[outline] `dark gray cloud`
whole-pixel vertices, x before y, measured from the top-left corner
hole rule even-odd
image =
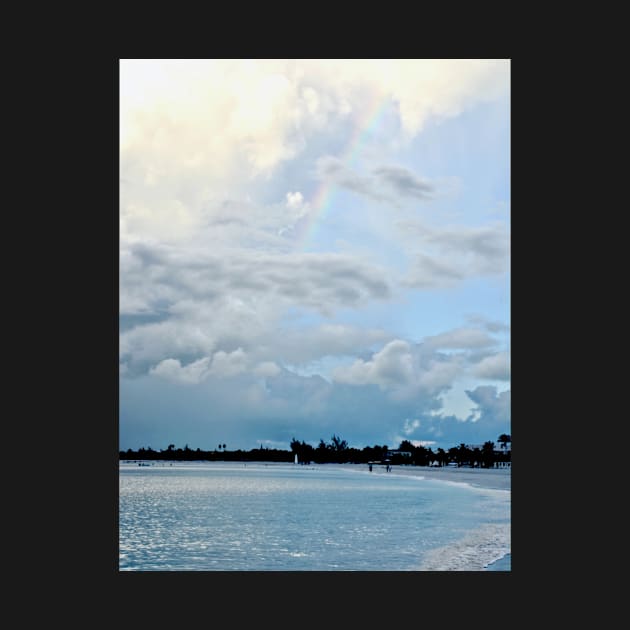
[[[497,395],[497,388],[494,386],[479,386],[473,390],[466,390],[466,394],[472,401],[478,405],[478,417],[475,422],[502,423],[510,422],[511,412],[511,393],[509,389]],[[473,420],[474,415],[469,418]]]
[[[496,341],[483,331],[477,328],[458,328],[441,334],[425,338],[425,343],[427,347],[438,349],[458,349],[485,348],[496,345]]]
[[[502,225],[492,225],[494,226],[446,228],[432,231],[426,235],[427,243],[437,245],[440,250],[450,254],[470,255],[480,269],[491,271],[496,271],[498,266],[503,270],[507,264],[509,239],[507,229]]]
[[[397,195],[414,197],[419,199],[426,200],[431,199],[434,191],[434,187],[426,181],[416,176],[409,170],[401,167],[393,166],[376,168],[373,172],[378,178],[382,182],[390,186]]]
[[[318,160],[316,169],[317,175],[320,179],[331,180],[337,186],[348,189],[361,195],[375,200],[381,202],[394,200],[390,196],[384,194],[378,190],[376,178],[371,177],[361,176],[357,174],[340,160],[332,157],[325,157]]]
[[[406,248],[415,261],[403,283],[408,286],[423,288],[453,285],[467,278],[501,274],[508,271],[509,253],[509,235],[507,227],[501,224],[478,227],[459,226],[455,227],[436,228],[414,221],[401,221],[397,225],[406,238]]]
[[[227,297],[261,301],[272,299],[281,299],[299,306],[330,311],[342,306],[355,306],[369,300],[383,300],[391,297],[391,289],[384,270],[370,263],[347,254],[325,253],[261,254],[243,250],[229,252],[216,256],[200,250],[183,253],[169,252],[163,247],[144,245],[130,248],[130,252],[139,264],[127,264],[121,274],[121,294],[132,293],[137,300],[144,298],[146,312],[154,312],[156,303],[160,300],[171,303],[181,300],[200,300],[215,303]]]
[[[430,288],[444,286],[448,286],[463,280],[466,276],[465,271],[455,265],[450,260],[430,256],[423,253],[417,253],[415,257],[415,261],[410,270],[408,277],[403,282],[408,286],[419,288]]]
[[[485,328],[489,331],[494,333],[501,332],[506,332],[510,330],[510,326],[502,322],[489,320],[482,316],[474,314],[470,314],[467,318],[471,323]]]
[[[341,308],[359,307],[374,301],[388,300],[392,293],[385,271],[379,267],[349,254],[317,253],[270,254],[239,250],[211,253],[200,248],[184,250],[149,244],[129,246],[121,258],[120,315],[121,319],[120,356],[128,375],[136,375],[165,360],[199,359],[219,350],[230,352],[240,347],[248,352],[257,348],[262,360],[276,358],[273,351],[264,351],[272,339],[279,339],[277,323],[289,307],[330,317]],[[296,341],[312,359],[320,355],[302,337]],[[327,348],[333,345],[335,335],[327,334]],[[357,334],[351,336],[357,342]]]
[[[496,388],[477,388],[467,394],[479,410],[476,421],[439,415],[440,402],[436,396],[427,395],[408,400],[393,400],[375,384],[358,387],[346,384],[329,383],[319,376],[301,376],[283,369],[277,375],[260,380],[244,373],[223,381],[209,380],[183,388],[176,383],[149,377],[121,381],[121,448],[148,446],[163,448],[175,440],[181,447],[186,441],[191,447],[213,448],[215,444],[225,442],[229,448],[252,449],[270,440],[288,449],[292,437],[317,445],[320,439],[329,440],[333,432],[357,447],[377,444],[398,445],[402,439],[436,442],[435,447],[449,448],[460,443],[476,444],[495,439],[502,433],[510,433],[509,391],[497,395]]]
[[[170,315],[166,312],[155,312],[144,314],[140,313],[122,314],[119,317],[119,330],[121,333],[125,331],[130,330],[138,326],[165,321]]]
[[[327,156],[319,159],[316,166],[316,174],[319,179],[330,180],[336,185],[377,201],[397,204],[401,198],[412,198],[424,200],[430,200],[435,189],[428,181],[420,178],[408,169],[398,166],[382,166],[372,170],[371,175],[367,176],[358,174],[339,159]]]

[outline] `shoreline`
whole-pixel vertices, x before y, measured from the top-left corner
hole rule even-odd
[[[374,465],[370,473],[367,464],[341,463],[311,463],[305,465],[297,464],[301,468],[321,467],[326,468],[336,468],[361,472],[368,474],[389,474],[422,477],[426,479],[436,480],[469,485],[473,487],[486,489],[511,491],[511,467],[503,468],[468,468],[416,466],[399,464],[391,466],[391,472],[387,472],[384,465],[380,464]],[[143,464],[163,466],[181,465],[218,464],[280,466],[293,466],[296,464],[285,462],[266,462],[249,461],[245,462],[193,460],[186,461],[168,460],[146,460]],[[119,464],[134,464],[136,460],[120,460]]]
[[[500,558],[490,563],[485,567],[484,571],[494,571],[498,572],[503,571],[511,572],[511,553],[508,553]]]
[[[343,468],[349,468],[357,470],[365,470],[367,474],[391,474],[421,477],[427,479],[444,481],[452,483],[459,483],[469,485],[473,487],[486,489],[511,491],[511,468],[488,469],[478,468],[431,467],[396,465],[392,466],[390,473],[386,472],[384,465],[375,465],[370,473],[366,464],[314,464],[318,466],[333,466]]]
[[[367,464],[338,463],[312,464],[301,465],[283,462],[225,462],[148,460],[141,464],[134,460],[120,460],[119,464],[136,466],[143,465],[162,467],[181,466],[185,467],[198,466],[215,468],[250,466],[254,469],[263,466],[300,469],[308,477],[308,470],[335,470],[366,475],[382,475],[391,476],[393,482],[396,477],[405,476],[467,486],[481,491],[489,489],[491,495],[498,491],[497,498],[503,493],[503,500],[510,502],[511,492],[511,467],[495,469],[415,466],[407,465],[394,465],[388,473],[384,464],[373,465],[371,472]],[[472,571],[511,572],[511,564],[510,523],[497,523],[489,522],[476,529],[469,532],[460,540],[441,548],[433,549],[424,560],[418,570],[423,571]]]

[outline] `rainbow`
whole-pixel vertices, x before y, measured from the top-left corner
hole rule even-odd
[[[355,165],[363,147],[365,141],[378,125],[390,101],[388,97],[384,98],[374,93],[365,107],[359,114],[352,133],[339,158],[343,164],[351,167]],[[309,201],[310,208],[308,213],[295,227],[295,242],[298,249],[304,250],[315,235],[317,226],[326,215],[331,206],[337,188],[332,177],[322,181]]]

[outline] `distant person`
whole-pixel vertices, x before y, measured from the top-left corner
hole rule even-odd
[[[372,464],[369,464],[369,471],[372,472]]]

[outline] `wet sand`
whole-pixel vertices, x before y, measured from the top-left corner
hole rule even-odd
[[[511,490],[511,468],[498,468],[486,469],[482,468],[430,467],[395,465],[391,467],[391,473],[387,472],[384,465],[378,464],[373,466],[371,474],[393,474],[419,476],[430,479],[464,483],[477,487],[490,489]],[[367,464],[342,464],[341,467],[351,467],[362,470],[369,470]],[[322,464],[326,466],[334,466],[334,464]]]

